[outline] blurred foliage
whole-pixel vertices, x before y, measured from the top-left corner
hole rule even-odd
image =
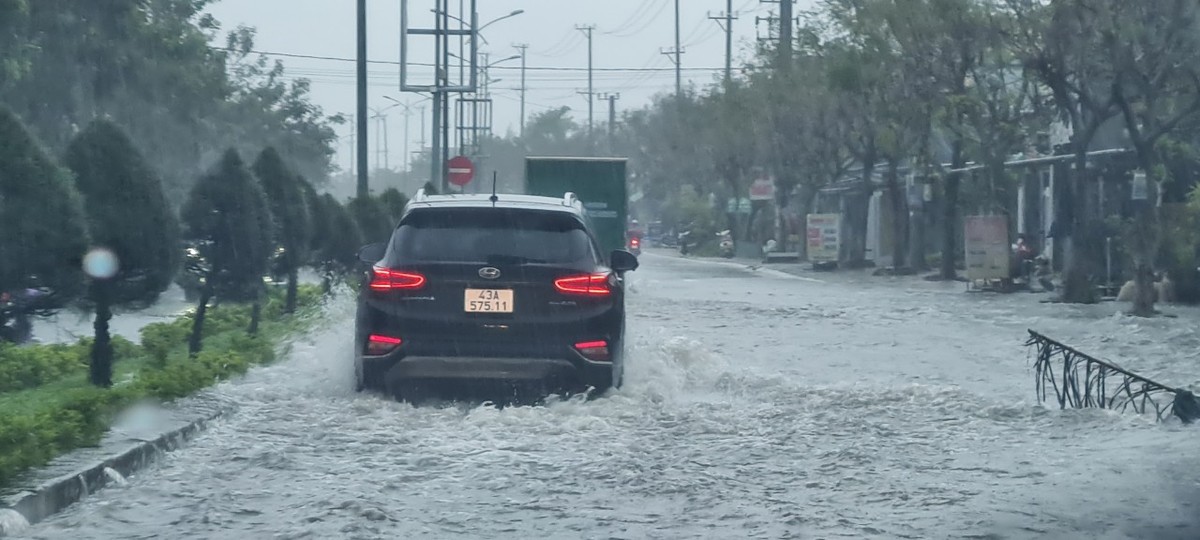
[[[372,197],[356,198],[350,200],[346,208],[357,224],[364,244],[369,244],[389,241],[394,228],[394,224],[388,213],[387,209],[379,199]]]
[[[269,147],[261,152],[254,165],[254,171],[262,185],[274,220],[273,238],[280,248],[275,257],[273,273],[286,276],[288,289],[288,311],[295,310],[295,292],[298,285],[299,268],[307,263],[312,226],[304,188],[307,184],[302,177],[291,171],[274,148]]]
[[[149,305],[168,287],[179,267],[179,224],[174,212],[165,198],[161,181],[119,126],[107,120],[96,120],[72,140],[66,152],[65,163],[75,173],[75,185],[82,195],[93,245],[110,249],[117,255],[120,273],[113,279],[113,305]]]
[[[235,150],[230,149],[215,168],[197,182],[183,211],[184,239],[196,247],[199,257],[199,268],[188,269],[202,277],[218,298],[229,300],[241,300],[257,298],[273,252],[273,222],[262,186],[253,176]]]
[[[190,344],[192,354],[197,354],[202,346],[208,303],[214,296],[220,301],[249,301],[258,305],[275,248],[275,226],[262,185],[246,167],[235,149],[229,149],[215,169],[201,178],[195,185],[182,214],[185,226],[184,239],[195,248],[195,256],[189,259],[188,272],[198,277],[200,290],[197,313]],[[253,317],[248,328],[252,333],[257,330],[258,317]]]
[[[253,52],[255,31],[242,26],[223,33],[220,23],[205,11],[214,0],[0,0],[0,89],[0,101],[14,109],[55,153],[61,152],[78,129],[95,118],[106,117],[124,128],[155,170],[164,172],[167,197],[178,207],[196,178],[231,145],[248,154],[273,145],[307,177],[323,180],[330,174],[336,136],[332,126],[343,119],[328,116],[310,102],[310,82],[285,76],[282,64]]]
[[[57,165],[32,136],[12,111],[0,105],[0,292],[9,292],[31,288],[45,287],[54,293],[53,307],[62,307],[83,292],[82,258],[89,243],[89,237],[81,198],[68,171]],[[0,324],[6,316],[0,311]]]
[[[59,344],[24,346],[0,343],[0,392],[9,392],[32,388],[56,381],[68,376],[82,373],[87,370],[88,361],[93,342],[92,338],[84,338],[73,344]],[[118,359],[135,357],[142,354],[139,346],[120,336],[113,336],[112,343],[114,354]]]
[[[392,223],[398,223],[403,214],[406,206],[409,201],[408,197],[395,188],[389,188],[379,195],[378,198],[385,210]]]
[[[319,198],[323,214],[329,226],[320,233],[320,246],[318,252],[319,267],[327,281],[335,276],[345,274],[357,265],[359,251],[366,243],[360,230],[358,223],[351,214],[348,208],[342,205],[328,193]]]
[[[1200,303],[1200,239],[1200,209],[1193,203],[1192,205],[1178,204],[1167,204],[1159,209],[1159,218],[1163,241],[1160,249],[1159,266],[1166,271],[1174,283],[1177,302]]]

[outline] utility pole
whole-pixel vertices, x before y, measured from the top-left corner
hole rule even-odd
[[[586,35],[588,43],[588,88],[585,94],[588,100],[588,136],[589,144],[593,142],[594,118],[594,101],[595,95],[593,81],[593,32],[596,27],[593,23],[593,25],[579,25],[575,27]]]
[[[793,54],[793,26],[795,22],[793,15],[793,0],[781,0],[780,9],[780,50],[782,65],[785,69],[790,69]]]
[[[733,22],[738,18],[737,14],[733,12],[733,0],[727,0],[727,8],[724,13],[717,15],[709,14],[709,19],[714,20],[725,31],[726,35],[725,72],[724,79],[727,86],[732,80]]]
[[[384,150],[382,145],[379,143],[382,141],[381,130],[385,117],[380,113],[376,113],[373,119],[376,120],[375,125],[375,141],[376,145],[375,156],[375,170],[377,171],[381,170],[381,162]]]
[[[679,0],[674,0],[675,16],[675,45],[673,49],[661,49],[661,53],[671,58],[675,66],[676,84],[676,100],[680,101],[682,97],[682,74],[681,70],[682,66],[681,59],[681,55],[685,52],[681,46],[680,21],[680,4]]]
[[[409,168],[409,134],[412,112],[411,107],[405,107],[404,115],[405,119],[404,139],[402,160],[404,159],[403,172],[407,173]]]
[[[366,198],[369,194],[368,171],[368,130],[367,123],[369,119],[367,110],[368,106],[367,91],[368,87],[367,58],[367,25],[366,0],[357,0],[357,113],[356,117],[358,146],[357,151],[358,172],[356,193],[359,198]]]
[[[521,62],[520,99],[520,129],[519,133],[521,138],[525,136],[526,109],[526,95],[527,91],[526,78],[526,64],[528,44],[515,44],[514,47],[520,50]]]
[[[682,79],[681,74],[681,55],[683,52],[681,46],[680,15],[680,0],[674,0],[675,22],[675,45],[674,49],[676,54],[676,95],[677,99],[681,98]]]
[[[616,119],[615,102],[620,99],[620,93],[603,93],[598,95],[599,99],[608,101],[609,107],[608,116],[609,118],[608,123],[609,155],[615,154]]]
[[[764,4],[779,4],[780,6],[777,19],[774,15],[756,18],[756,22],[768,22],[767,38],[763,38],[760,32],[759,41],[772,41],[778,38],[779,65],[785,69],[789,69],[793,59],[794,41],[794,28],[797,22],[794,16],[794,0],[759,0]],[[775,35],[775,26],[778,22],[778,36]]]

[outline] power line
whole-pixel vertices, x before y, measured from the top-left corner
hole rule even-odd
[[[566,56],[575,51],[584,41],[582,37],[577,33],[572,33],[572,35],[564,40],[561,45],[554,46],[542,51],[535,51],[535,55],[547,58],[558,58]]]
[[[645,16],[655,0],[643,0],[642,4],[637,7],[627,19],[611,31],[601,32],[606,35],[615,35],[625,31],[641,21],[645,21]],[[659,0],[664,3],[667,0]],[[660,5],[660,13],[663,6]]]
[[[291,58],[345,62],[356,62],[353,58],[275,52],[252,50],[248,53]],[[593,72],[629,72],[652,71],[674,71],[675,68],[638,68],[620,67],[612,68],[594,67]],[[532,71],[540,71],[585,72],[589,70],[585,67],[555,66],[529,66],[525,69]],[[722,71],[724,67],[682,67],[682,71]],[[373,64],[399,66],[401,62],[385,60],[369,60],[368,63]],[[520,66],[495,66],[491,69],[506,70],[520,70]],[[434,63],[408,62],[409,65],[424,67],[434,67]],[[215,50],[228,51],[234,50],[220,47],[210,47]]]
[[[636,29],[622,33],[617,33],[615,32],[608,34],[614,37],[631,37],[640,34],[652,26],[662,14],[667,6],[670,5],[670,2],[663,2],[659,7],[655,14],[645,19],[644,24]]]

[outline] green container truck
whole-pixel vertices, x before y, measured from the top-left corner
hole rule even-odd
[[[616,249],[624,249],[626,245],[628,207],[627,180],[626,174],[627,158],[545,157],[526,157],[525,189],[527,194],[540,196],[561,197],[567,192],[573,192],[583,204],[606,254]]]

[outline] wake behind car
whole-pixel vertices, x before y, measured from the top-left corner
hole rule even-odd
[[[606,389],[620,384],[624,365],[624,273],[638,268],[637,258],[622,249],[603,255],[583,205],[571,192],[560,198],[513,195],[463,195],[427,196],[420,191],[407,207],[389,243],[366,246],[359,257],[372,267],[365,273],[356,320],[356,375],[358,390],[379,390],[403,397],[406,389],[433,383],[484,381],[535,383],[548,390]]]

